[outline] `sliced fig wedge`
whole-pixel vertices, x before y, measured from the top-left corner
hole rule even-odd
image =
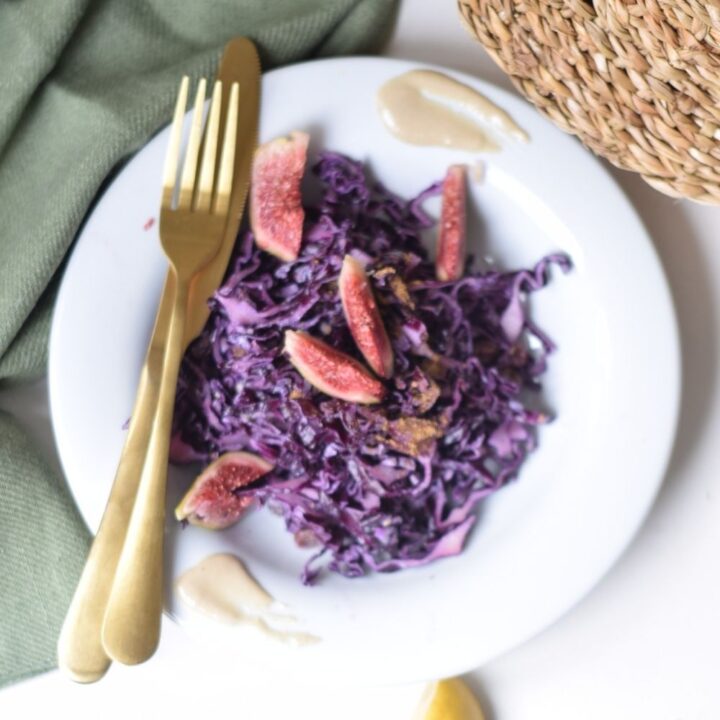
[[[369,281],[364,269],[360,262],[350,255],[345,255],[339,279],[339,292],[346,320],[354,340],[371,369],[378,375],[385,378],[392,377],[394,359],[392,348]]]
[[[351,357],[302,331],[285,331],[284,349],[294,366],[306,380],[319,390],[333,397],[351,402],[370,404],[380,402],[385,395],[385,387],[364,366]]]
[[[235,523],[253,502],[251,498],[236,496],[233,491],[258,479],[273,469],[272,465],[256,455],[246,452],[232,452],[224,454],[208,466],[196,479],[175,510],[177,520],[185,520],[194,525],[210,529],[223,529]]]
[[[288,138],[281,137],[261,145],[256,151],[253,162],[250,191],[250,224],[258,247],[287,262],[297,258],[301,246],[304,212],[301,201],[301,181],[305,167],[309,137],[307,133],[293,130]]]
[[[465,179],[465,167],[461,165],[452,165],[448,169],[443,182],[441,216],[439,228],[436,264],[436,277],[442,281],[450,281],[459,279],[462,275],[464,270],[466,250],[465,227],[466,184]]]

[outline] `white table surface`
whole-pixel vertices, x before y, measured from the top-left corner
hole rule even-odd
[[[638,537],[617,566],[575,610],[533,640],[465,677],[482,699],[489,720],[718,720],[720,716],[720,523],[720,387],[718,379],[720,348],[720,210],[672,200],[654,192],[635,176],[613,171],[652,233],[672,288],[681,330],[684,376],[680,429],[671,466],[654,509]],[[233,675],[222,659],[194,645],[175,625],[166,622],[159,653],[142,667],[113,667],[104,681],[92,686],[76,686],[55,672],[0,690],[0,715],[8,720],[71,715],[76,718],[141,718],[230,717],[258,720],[351,720],[368,717],[377,720],[411,720],[420,686],[393,688],[289,688],[285,678],[268,678],[266,683]],[[463,28],[452,0],[404,0],[386,55],[440,64],[475,74],[509,89],[509,82]],[[57,463],[48,416],[45,382],[0,393],[0,406],[16,412],[51,460]],[[587,201],[592,204],[592,188],[587,188]]]

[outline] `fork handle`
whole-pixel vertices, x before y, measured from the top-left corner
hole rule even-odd
[[[177,379],[183,348],[183,337],[188,296],[189,278],[181,277],[175,272],[176,290],[172,318],[164,354],[155,357],[155,363],[162,363],[157,408],[152,418],[148,450],[128,528],[112,586],[102,628],[102,643],[106,652],[112,659],[125,664],[138,664],[148,659],[155,651],[159,641],[163,599],[163,554],[169,445]]]
[[[139,483],[140,473],[146,454],[154,409],[157,405],[159,378],[150,376],[149,367],[159,364],[151,358],[163,352],[166,343],[175,285],[174,277],[168,273],[150,344],[139,382],[127,436],[101,523],[94,539],[79,582],[64,621],[58,642],[57,652],[59,668],[76,682],[95,682],[105,674],[111,662],[101,643],[101,630],[115,570],[117,566]]]

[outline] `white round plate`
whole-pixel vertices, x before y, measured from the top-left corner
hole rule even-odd
[[[271,668],[276,677],[357,683],[410,681],[455,674],[473,668],[538,633],[578,602],[615,562],[640,525],[661,482],[672,445],[678,409],[680,378],[678,337],[669,291],[650,239],[628,201],[593,157],[519,99],[474,78],[446,71],[497,101],[531,134],[530,144],[505,142],[503,152],[487,156],[484,182],[470,183],[471,249],[507,268],[528,267],[546,253],[563,249],[573,258],[574,270],[565,276],[556,271],[550,286],[532,298],[533,315],[559,345],[544,382],[545,395],[558,420],[541,430],[539,446],[515,482],[483,504],[481,517],[462,555],[421,568],[351,580],[327,574],[316,587],[303,587],[298,578],[307,553],[296,548],[281,519],[262,509],[227,531],[181,530],[172,517],[168,520],[168,608],[195,636],[223,647],[239,668]],[[147,144],[119,174],[92,212],[78,240],[63,281],[52,328],[50,378],[52,417],[62,463],[80,509],[91,528],[98,527],[122,445],[166,266],[159,245],[156,226],[143,228],[158,213],[161,170],[168,134],[165,130]],[[369,162],[376,176],[390,189],[409,197],[443,176],[449,163],[474,163],[478,157],[464,152],[405,145],[390,135],[379,119],[374,96],[382,82],[417,65],[387,59],[351,58],[306,63],[267,73],[263,80],[261,141],[301,128],[312,134],[311,155],[325,147]],[[301,619],[303,629],[322,638],[318,644],[294,649],[252,632],[212,624],[179,606],[171,591],[173,578],[211,552],[237,553],[261,583]],[[172,471],[169,507],[173,507],[190,480],[187,472]]]

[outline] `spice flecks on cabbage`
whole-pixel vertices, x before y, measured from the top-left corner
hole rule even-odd
[[[554,344],[528,317],[523,297],[544,287],[552,265],[568,271],[571,261],[563,254],[544,256],[533,269],[510,272],[468,270],[462,279],[447,283],[436,280],[434,266],[421,243],[421,232],[434,224],[422,207],[424,199],[439,192],[439,182],[408,202],[368,179],[362,164],[336,153],[324,152],[313,169],[321,187],[321,201],[307,209],[302,249],[297,260],[285,264],[256,248],[249,230],[240,235],[227,279],[211,301],[212,312],[205,330],[187,351],[180,373],[171,456],[174,462],[209,461],[226,451],[243,450],[255,453],[273,464],[275,470],[237,493],[250,496],[280,515],[300,545],[318,547],[302,578],[313,583],[322,567],[349,577],[416,566],[460,552],[473,523],[478,502],[510,482],[536,444],[536,427],[550,419],[539,407],[539,381]],[[396,364],[382,404],[365,406],[330,398],[307,383],[282,352],[285,330],[303,330],[362,361],[343,316],[337,283],[345,254],[350,254],[365,266],[392,344]],[[538,350],[529,350],[529,336],[536,337]]]

